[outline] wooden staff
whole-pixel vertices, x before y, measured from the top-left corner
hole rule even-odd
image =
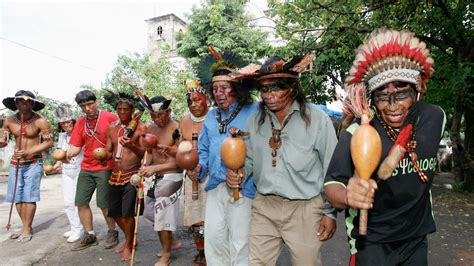
[[[12,211],[16,196],[16,192],[17,188],[18,178],[20,163],[20,159],[18,156],[16,159],[15,178],[13,197],[10,208],[8,222],[6,226],[7,231],[10,229],[11,225],[11,219]],[[18,142],[16,143],[17,149],[21,149],[22,145],[23,127],[24,118],[23,114],[20,113],[20,133],[18,138]]]
[[[133,266],[134,264],[134,260],[136,251],[136,247],[138,235],[138,229],[141,205],[144,194],[144,177],[140,175],[139,177],[139,181],[138,186],[139,186],[137,196],[136,215],[134,233],[133,241],[132,246],[132,252],[130,265]],[[147,159],[148,151],[145,151],[143,162],[142,166],[145,167],[147,166]]]
[[[137,195],[136,219],[135,224],[131,258],[130,265],[133,266],[135,257],[137,240],[138,238],[138,230],[140,211],[142,201],[144,194],[144,177],[139,175],[139,187]],[[157,144],[157,140],[156,136],[147,133],[142,135],[143,137],[143,143],[146,149],[145,152],[142,164],[142,168],[147,167],[149,162],[148,157],[148,148],[155,148]]]

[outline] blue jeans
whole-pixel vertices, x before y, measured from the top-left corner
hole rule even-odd
[[[8,182],[7,195],[6,202],[13,202],[13,195],[15,183],[15,178],[16,168],[19,167],[18,172],[18,178],[15,198],[14,203],[29,202],[36,202],[40,201],[40,187],[42,172],[42,162],[36,162],[30,165],[20,166],[10,165]]]

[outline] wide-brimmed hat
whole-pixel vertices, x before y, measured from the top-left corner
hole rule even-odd
[[[35,95],[31,92],[26,90],[19,90],[15,95],[14,97],[8,97],[4,99],[3,99],[2,103],[9,109],[16,112],[17,108],[15,102],[18,99],[28,100],[33,101],[34,104],[32,110],[34,111],[38,111],[44,108],[45,106],[43,103],[36,99]]]
[[[285,78],[298,79],[300,74],[306,71],[311,64],[315,58],[314,54],[309,54],[296,56],[286,61],[282,57],[278,56],[274,56],[266,60],[264,64],[260,66],[251,64],[235,71],[230,74],[235,80],[240,81],[247,81],[252,80],[257,82],[260,80],[266,79]]]

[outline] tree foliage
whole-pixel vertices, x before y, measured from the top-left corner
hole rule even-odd
[[[345,1],[343,5],[339,1],[319,0],[301,0],[289,1],[269,0],[270,16],[276,21],[276,33],[289,43],[280,49],[280,53],[287,54],[313,52],[317,55],[316,65],[310,76],[311,88],[309,93],[316,102],[327,88],[332,89],[342,84],[355,56],[354,51],[371,31],[380,27],[385,27],[413,31],[417,36],[428,44],[435,62],[435,73],[428,85],[428,90],[425,100],[441,106],[448,115],[448,127],[458,153],[457,161],[461,164],[457,169],[462,169],[457,174],[462,181],[465,176],[472,176],[472,157],[474,153],[474,137],[473,102],[474,98],[473,81],[473,67],[474,51],[472,2],[461,0],[444,1],[440,0],[416,1],[417,0]],[[465,145],[463,145],[460,136],[461,131],[465,132]],[[469,171],[469,163],[466,159],[471,158],[471,166]]]
[[[187,109],[183,83],[184,84],[185,80],[192,78],[192,74],[188,71],[178,71],[167,59],[163,58],[155,63],[149,63],[149,55],[135,53],[134,54],[120,55],[114,67],[107,76],[102,88],[117,92],[126,92],[134,95],[133,86],[139,88],[146,95],[150,98],[160,95],[172,100],[171,107],[173,111],[172,117],[177,120],[183,116]],[[102,96],[106,91],[101,89],[98,93]],[[145,120],[150,120],[147,115]],[[110,106],[107,107],[111,110]]]
[[[236,52],[249,62],[253,61],[264,56],[269,49],[269,45],[266,40],[267,34],[251,26],[252,17],[245,13],[245,4],[249,1],[243,0],[205,0],[200,7],[193,7],[191,14],[188,18],[190,22],[187,26],[187,31],[178,35],[177,39],[179,44],[178,53],[182,56],[188,59],[192,66],[196,66],[201,58],[209,54],[207,47],[212,46],[222,53],[225,50],[230,50]]]

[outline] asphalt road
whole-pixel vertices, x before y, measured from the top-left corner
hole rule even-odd
[[[8,239],[9,233],[4,228],[0,229],[0,265],[126,265],[130,263],[120,263],[120,256],[112,250],[105,250],[102,244],[105,240],[106,228],[102,214],[92,201],[94,217],[94,227],[100,244],[82,251],[70,252],[72,244],[68,244],[61,235],[68,230],[68,222],[63,210],[63,205],[61,187],[61,179],[59,175],[44,177],[41,186],[41,200],[38,204],[34,225],[34,236],[32,242],[22,243]],[[454,193],[444,185],[452,183],[452,179],[448,176],[437,177],[433,190],[433,200],[435,207],[435,218],[437,216],[438,232],[429,237],[429,265],[474,265],[474,237],[472,225],[474,221],[474,209],[472,194],[463,195]],[[344,227],[343,215],[338,216],[338,228],[334,237],[323,245],[322,251],[323,265],[348,265],[349,253]],[[139,229],[139,238],[136,259],[136,265],[152,265],[157,261],[156,253],[161,249],[157,235],[153,230],[151,225],[141,218]],[[180,227],[176,234],[177,238],[182,242],[183,247],[173,252],[171,265],[191,265],[195,251],[193,240],[185,227]],[[7,222],[10,204],[5,202],[6,184],[5,178],[0,178],[0,225],[4,226]],[[288,251],[284,250],[278,261],[277,265],[291,265],[289,258]],[[13,211],[12,230],[20,228],[21,223],[15,209]],[[123,241],[123,234],[119,236]]]

